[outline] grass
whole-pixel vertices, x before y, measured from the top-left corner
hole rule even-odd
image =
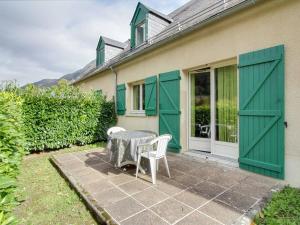
[[[102,147],[104,143],[100,143],[96,144],[83,146],[76,146],[66,149],[51,152],[36,154],[32,154],[28,156],[22,161],[21,172],[18,178],[18,188],[17,193],[18,197],[21,201],[21,205],[17,206],[14,213],[20,224],[29,225],[70,225],[81,225],[83,224],[88,225],[97,224],[78,196],[69,186],[50,162],[49,159],[53,154],[59,154],[74,151],[81,151],[92,148],[98,147]]]
[[[273,194],[272,199],[267,204],[265,208],[261,212],[256,215],[254,222],[258,225],[300,225],[300,189],[294,188],[288,186],[279,192]]]

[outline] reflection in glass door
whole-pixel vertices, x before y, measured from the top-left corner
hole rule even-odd
[[[189,149],[211,152],[213,154],[236,159],[238,158],[238,124],[237,109],[238,105],[237,98],[238,94],[237,81],[237,65],[228,65],[230,66],[217,67],[213,67],[209,69],[190,72],[190,111],[189,142]]]
[[[210,151],[211,124],[211,115],[210,104],[211,106],[210,97],[210,70],[203,70],[201,71],[191,73],[191,86],[190,90],[191,90],[190,96],[191,102],[190,114],[191,118],[190,135],[190,148],[206,151]]]

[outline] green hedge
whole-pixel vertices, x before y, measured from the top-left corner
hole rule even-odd
[[[17,202],[14,194],[16,186],[16,177],[19,171],[19,167],[22,157],[24,154],[24,135],[22,123],[22,113],[21,108],[22,102],[21,98],[12,92],[0,92],[0,161],[0,224],[15,224],[16,222],[13,217],[10,216],[10,213],[13,209]]]
[[[68,146],[72,144],[86,144],[106,139],[106,130],[116,123],[116,119],[114,105],[114,101],[108,101],[105,96],[97,92],[92,92],[86,93],[80,92],[78,88],[68,85],[63,82],[56,86],[46,89],[40,89],[33,86],[29,86],[20,93],[24,101],[22,107],[27,145],[26,148],[31,151],[38,151],[56,149]]]

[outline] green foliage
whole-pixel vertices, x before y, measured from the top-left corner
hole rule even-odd
[[[97,92],[82,93],[78,88],[69,85],[62,81],[59,85],[46,89],[40,89],[33,86],[29,86],[23,91],[21,95],[24,101],[22,106],[27,144],[26,148],[31,151],[38,151],[56,149],[69,146],[72,144],[77,144],[82,145],[106,139],[106,130],[116,123],[116,119],[113,101],[107,101],[106,97]]]
[[[273,195],[271,200],[262,211],[256,215],[255,219],[255,223],[259,225],[270,225],[268,224],[277,225],[300,225],[300,189],[292,188],[287,186],[282,191],[278,192]]]
[[[94,143],[94,144],[82,146],[74,146],[56,151],[45,152],[41,154],[34,154],[24,159],[21,165],[21,171],[18,177],[17,185],[18,187],[16,193],[19,199],[24,200],[14,209],[14,215],[18,220],[20,225],[95,225],[97,224],[86,208],[84,204],[74,190],[69,187],[68,183],[64,180],[53,166],[49,160],[53,155],[62,154],[73,152],[78,152],[98,148],[103,149],[106,143]]]
[[[16,188],[16,177],[19,171],[19,168],[22,157],[24,154],[24,134],[22,120],[22,113],[21,109],[22,101],[20,97],[13,92],[0,92],[0,161],[0,225],[9,224],[15,224],[16,222],[13,217],[9,216],[11,212],[17,203],[14,193]]]
[[[199,106],[196,106],[195,109],[195,118],[196,124],[201,124],[202,126],[205,125],[209,125],[210,123],[210,106],[208,105],[203,105]]]

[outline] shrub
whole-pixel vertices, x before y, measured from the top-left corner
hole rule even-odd
[[[59,85],[46,89],[42,89],[32,86],[27,87],[21,94],[24,101],[22,107],[27,144],[26,148],[31,151],[37,151],[62,148],[74,144],[86,144],[106,139],[105,133],[109,126],[115,125],[116,117],[114,111],[114,101],[107,101],[106,97],[97,92],[82,93],[78,88],[68,85],[63,81]]]
[[[266,225],[270,224],[275,225],[296,225],[300,224],[300,190],[296,188],[288,187],[288,186],[279,192],[274,193],[271,200],[261,212],[256,215],[254,222],[259,225]]]
[[[17,202],[14,194],[16,186],[15,180],[19,170],[19,166],[23,155],[24,155],[24,139],[22,122],[22,118],[21,107],[22,101],[20,97],[13,92],[0,92],[0,161],[0,224],[11,224],[16,223],[13,218],[9,216],[10,213],[13,209]]]

